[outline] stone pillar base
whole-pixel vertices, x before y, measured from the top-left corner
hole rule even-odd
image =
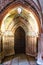
[[[40,54],[38,54],[37,60],[37,64],[39,65],[43,65],[43,61],[41,56],[41,52]]]

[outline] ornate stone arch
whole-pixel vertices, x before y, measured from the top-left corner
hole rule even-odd
[[[28,31],[28,30],[27,26],[22,23],[19,25],[20,24],[16,24],[16,26],[14,28],[15,31],[13,32],[15,33],[16,30],[19,26],[23,28],[26,34]]]
[[[41,32],[41,28],[42,30],[41,25],[41,19],[39,15],[40,11],[41,10],[34,4],[32,3],[34,2],[27,0],[29,1],[25,0],[15,0],[15,1],[10,3],[9,6],[5,7],[5,8],[0,14],[0,24],[1,26],[4,21],[4,19],[9,12],[15,8],[21,6],[32,13],[36,19],[38,25],[39,31],[39,35]],[[24,28],[23,29],[26,31],[27,32],[27,27],[24,27],[22,25],[18,25]],[[35,5],[35,7],[33,6]],[[28,42],[28,41],[27,40],[27,42]],[[25,30],[25,29],[26,29],[26,30]]]
[[[18,6],[21,6],[28,10],[32,12],[36,19],[39,27],[39,32],[41,32],[41,23],[40,25],[41,22],[40,17],[38,11],[39,10],[40,10],[36,4],[32,1],[27,0],[29,1],[25,0],[21,1],[23,0],[16,0],[12,2],[9,4],[10,5],[5,7],[5,10],[2,11],[0,15],[2,19],[0,19],[0,20],[2,24],[3,19],[9,11],[10,11],[14,8]],[[35,7],[34,8],[34,6],[35,6]]]

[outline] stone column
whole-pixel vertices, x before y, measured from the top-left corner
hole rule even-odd
[[[41,64],[42,65],[43,63],[43,35],[42,33],[39,39],[38,46],[38,53],[37,60],[37,64]]]

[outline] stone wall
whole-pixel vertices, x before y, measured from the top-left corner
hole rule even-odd
[[[8,4],[14,0],[0,0],[0,11]]]
[[[7,35],[8,36],[4,35],[3,38],[4,36],[3,41],[3,48],[4,56],[7,56],[15,54],[14,49],[14,38],[11,34],[11,36]]]
[[[36,56],[37,54],[37,48],[38,50],[37,43],[38,45],[37,41],[37,37],[33,36],[34,37],[30,36],[27,36],[27,40],[26,47],[26,54],[33,56]]]

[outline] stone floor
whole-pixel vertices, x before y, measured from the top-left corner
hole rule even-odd
[[[28,56],[24,54],[19,54],[14,56],[8,57],[3,59],[3,61],[2,65],[37,65],[35,59],[35,58]]]

